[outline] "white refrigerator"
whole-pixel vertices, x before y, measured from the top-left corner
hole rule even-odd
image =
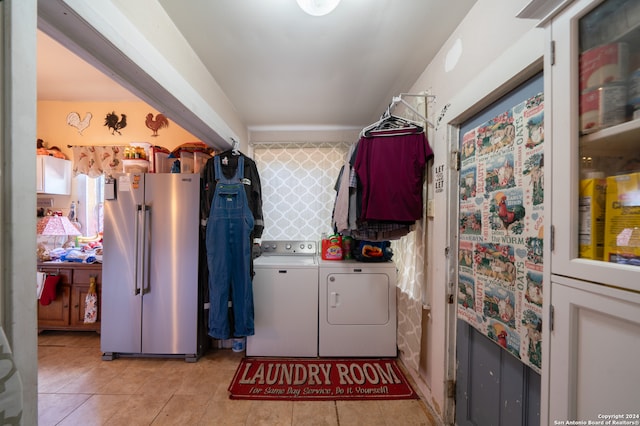
[[[103,265],[101,345],[104,360],[111,360],[121,355],[140,356],[184,356],[186,361],[196,361],[200,352],[199,326],[203,309],[199,307],[198,280],[200,178],[198,174],[163,174],[123,173],[108,181],[105,186],[103,252]]]

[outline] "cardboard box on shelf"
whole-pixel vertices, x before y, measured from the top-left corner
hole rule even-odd
[[[580,91],[598,87],[602,85],[616,81],[624,82],[628,79],[629,46],[625,43],[612,43],[598,46],[582,52],[579,59],[580,71]]]
[[[606,179],[602,178],[592,178],[580,180],[579,205],[580,222],[579,229],[579,257],[584,258],[598,260],[603,260],[604,240],[606,184]]]
[[[603,260],[616,263],[632,264],[640,266],[640,172],[607,177],[604,259]]]

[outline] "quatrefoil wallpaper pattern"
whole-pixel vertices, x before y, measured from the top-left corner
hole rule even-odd
[[[322,233],[331,234],[331,217],[336,193],[334,187],[349,148],[350,143],[282,143],[258,145],[254,147],[254,156],[260,176],[262,188],[263,211],[265,226],[262,240],[304,239],[319,241]]]

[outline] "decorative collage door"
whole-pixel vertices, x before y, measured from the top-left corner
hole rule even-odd
[[[542,316],[542,276],[543,206],[544,198],[542,176],[543,166],[544,118],[543,79],[540,73],[462,125],[459,144],[460,166],[458,208],[458,265],[457,320],[456,424],[461,425],[494,424],[539,424]]]

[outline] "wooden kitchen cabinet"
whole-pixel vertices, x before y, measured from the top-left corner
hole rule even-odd
[[[49,305],[43,305],[38,301],[38,321],[39,331],[41,331],[43,326],[54,328],[69,326],[70,296],[72,270],[68,269],[48,268],[43,268],[39,270],[48,274],[59,274],[62,278],[57,288],[56,297]]]
[[[48,274],[59,274],[62,278],[57,288],[56,297],[49,305],[38,304],[38,331],[49,330],[67,330],[100,331],[102,264],[54,263],[42,263],[38,264],[38,271]],[[96,291],[98,298],[98,317],[96,323],[84,324],[86,294],[89,292],[91,275],[96,277]]]

